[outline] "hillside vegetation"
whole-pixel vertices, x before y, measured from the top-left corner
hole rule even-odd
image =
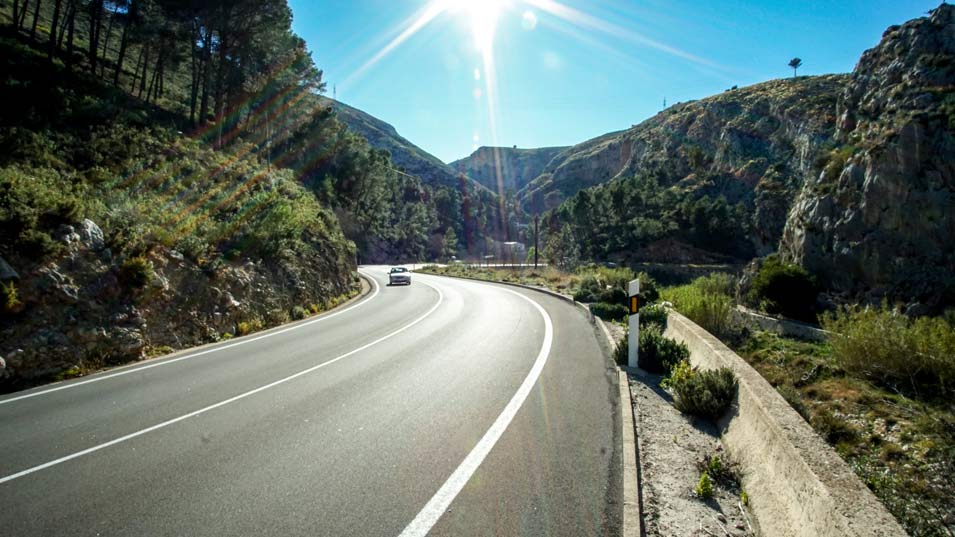
[[[119,3],[31,2],[1,3],[0,54],[4,68],[0,97],[7,105],[0,112],[0,251],[3,290],[0,308],[0,355],[6,360],[7,387],[33,379],[80,374],[101,366],[244,333],[328,308],[357,291],[356,260],[422,259],[484,242],[484,236],[501,227],[493,197],[477,198],[469,187],[428,187],[418,178],[397,172],[387,155],[347,128],[319,98],[324,84],[302,41],[290,31],[291,14],[285,1],[220,3],[137,0]],[[445,244],[449,229],[462,239]]]

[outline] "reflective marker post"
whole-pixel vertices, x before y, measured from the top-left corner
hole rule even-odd
[[[629,310],[628,361],[629,367],[634,368],[638,366],[639,326],[639,278],[629,282],[628,288],[629,300]]]

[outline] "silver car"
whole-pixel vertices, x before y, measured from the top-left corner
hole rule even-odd
[[[407,285],[411,285],[411,273],[405,267],[392,267],[389,273],[389,285],[397,285],[402,284]]]

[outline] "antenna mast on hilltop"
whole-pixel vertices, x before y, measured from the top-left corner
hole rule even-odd
[[[666,97],[664,97],[663,102],[663,109],[666,109],[667,105],[667,101]]]
[[[333,84],[333,99],[337,101],[337,84]]]

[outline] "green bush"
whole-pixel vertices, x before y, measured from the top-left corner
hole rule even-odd
[[[301,320],[306,318],[310,316],[310,311],[304,307],[300,306],[295,306],[292,310],[291,314],[291,318],[295,320]]]
[[[121,282],[130,287],[137,288],[141,288],[148,284],[154,274],[152,265],[145,257],[139,256],[125,259],[119,268],[119,278]]]
[[[955,393],[955,324],[945,318],[932,318],[926,317],[911,319],[884,304],[879,308],[846,307],[822,317],[822,326],[833,334],[828,337],[835,360],[845,371],[869,379],[886,387],[922,397],[945,396]]]
[[[673,373],[668,380],[668,385],[673,393],[675,406],[684,413],[716,420],[724,414],[735,396],[738,384],[735,375],[728,368],[700,371],[692,368],[687,361],[683,361],[673,368]]]
[[[614,352],[614,359],[617,364],[623,366],[629,366],[629,333],[627,332],[622,340],[618,344]]]
[[[628,308],[621,304],[610,304],[601,302],[590,304],[590,309],[593,314],[605,320],[625,320],[629,313]]]
[[[701,475],[695,490],[696,495],[702,499],[709,499],[713,497],[714,489],[711,478],[707,472],[703,472]]]
[[[12,281],[6,284],[0,284],[0,300],[2,300],[2,304],[0,308],[1,313],[8,314],[16,313],[22,305],[22,303],[19,299],[17,290],[15,285]]]
[[[640,330],[639,344],[638,365],[641,369],[653,373],[667,373],[677,364],[689,358],[689,351],[686,345],[665,337],[658,326],[651,324]]]
[[[244,336],[262,330],[264,326],[261,320],[257,319],[253,319],[246,321],[242,321],[237,324],[237,336]]]
[[[763,263],[753,281],[748,299],[750,303],[771,314],[779,314],[792,318],[811,322],[815,321],[815,306],[818,289],[812,276],[802,267],[781,261],[778,256],[770,255]]]
[[[629,282],[635,279],[640,279],[641,299],[645,304],[655,302],[660,297],[655,280],[645,273],[636,274],[628,268],[589,267],[580,271],[581,277],[577,289],[574,293],[575,299],[581,302],[604,302],[616,304],[625,304],[629,296],[628,291]]]
[[[724,274],[714,274],[707,277],[698,278],[688,285],[668,288],[661,291],[661,295],[663,299],[672,303],[675,309],[717,337],[727,339],[735,337],[738,331],[732,320],[732,314],[734,307],[730,292],[733,285],[732,278]]]
[[[811,422],[813,428],[819,432],[830,444],[835,445],[844,442],[852,443],[858,438],[858,430],[844,419],[836,416],[827,410],[824,409],[819,411],[812,417]]]
[[[641,308],[639,315],[639,321],[641,328],[652,325],[657,326],[661,331],[665,330],[668,316],[666,308],[661,305],[654,304],[646,307]]]

